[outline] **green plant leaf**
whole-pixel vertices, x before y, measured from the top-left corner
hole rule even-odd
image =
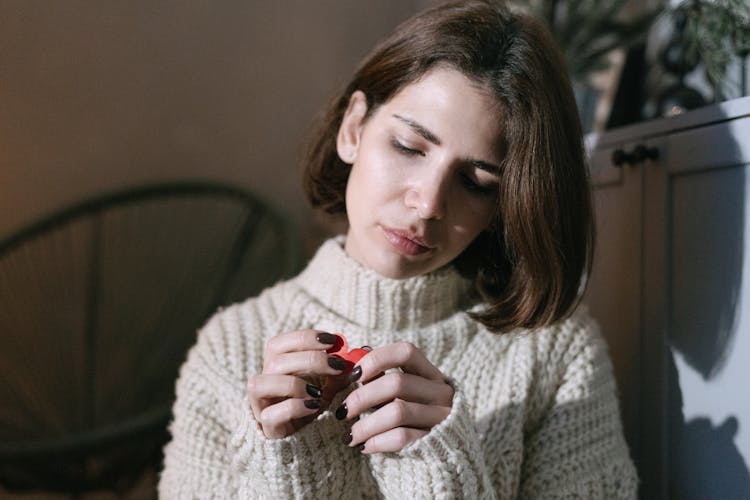
[[[653,22],[663,9],[659,7],[642,14],[630,21],[619,20],[622,11],[631,0],[516,0],[517,4],[525,5],[533,14],[547,23],[564,53],[571,78],[578,81],[585,81],[591,73],[608,67],[607,54],[617,48],[628,48],[644,37]]]

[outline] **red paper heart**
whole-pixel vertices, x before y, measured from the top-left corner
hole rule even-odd
[[[348,343],[345,337],[339,333],[334,333],[337,339],[333,346],[326,350],[326,352],[347,362],[347,366],[342,373],[349,373],[362,357],[369,353],[369,351],[361,348],[357,348],[350,350],[348,348]]]

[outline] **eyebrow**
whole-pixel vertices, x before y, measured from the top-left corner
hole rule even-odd
[[[406,124],[415,132],[430,142],[436,145],[441,145],[441,142],[439,138],[426,128],[414,121],[410,119],[397,114],[393,114],[394,117]]]
[[[416,133],[428,141],[436,145],[441,145],[440,139],[433,133],[426,128],[415,121],[397,114],[393,114],[394,117],[407,125]],[[499,177],[501,176],[501,170],[499,166],[479,160],[470,159],[466,162],[473,166]]]

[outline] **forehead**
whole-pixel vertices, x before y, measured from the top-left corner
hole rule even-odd
[[[454,68],[441,66],[430,70],[417,80],[403,87],[380,107],[386,116],[396,113],[415,121],[428,129],[442,139],[455,136],[465,142],[472,138],[479,142],[487,143],[487,147],[494,149],[503,142],[504,134],[502,105],[489,89]]]

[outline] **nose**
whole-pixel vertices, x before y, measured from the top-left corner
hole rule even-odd
[[[415,210],[421,219],[441,219],[446,216],[447,208],[447,202],[446,183],[443,175],[435,175],[430,178],[424,179],[416,183],[407,190],[405,196],[405,203],[408,208]]]

